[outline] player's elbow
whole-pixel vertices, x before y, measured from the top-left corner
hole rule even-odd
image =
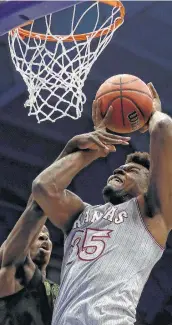
[[[32,193],[35,201],[39,204],[42,200],[42,199],[46,200],[45,199],[53,198],[55,197],[57,201],[60,200],[61,196],[61,192],[54,183],[48,184],[42,181],[39,178],[39,177],[35,179],[32,184]]]
[[[42,207],[42,203],[43,201],[48,199],[49,195],[48,189],[46,185],[43,182],[36,178],[33,182],[32,185],[32,194],[35,201]]]
[[[32,193],[35,200],[39,197],[42,196],[46,195],[46,189],[42,182],[36,178],[32,183]]]
[[[164,114],[163,117],[157,124],[158,129],[163,131],[165,130],[167,131],[171,131],[172,129],[172,120],[168,115]]]
[[[152,138],[156,139],[156,141],[159,141],[159,144],[163,144],[168,141],[171,145],[172,137],[172,119],[170,117],[166,116],[166,117],[159,121],[155,126],[151,135]]]

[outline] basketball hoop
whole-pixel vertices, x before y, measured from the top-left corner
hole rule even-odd
[[[125,10],[120,1],[104,0],[89,3],[89,7],[78,18],[76,13],[78,5],[74,5],[71,22],[70,31],[69,35],[54,35],[51,30],[54,13],[46,16],[44,18],[45,34],[41,34],[34,31],[34,27],[36,21],[31,21],[9,32],[9,43],[12,60],[17,70],[21,75],[27,86],[29,94],[29,99],[25,102],[25,107],[29,107],[29,115],[35,115],[39,123],[47,120],[54,122],[58,119],[67,116],[77,120],[81,115],[83,110],[83,106],[86,101],[86,97],[82,90],[86,79],[90,71],[92,66],[98,57],[111,40],[114,33],[122,24],[124,20]],[[77,31],[81,26],[83,21],[93,10],[96,15],[94,25],[91,32],[78,34]],[[100,5],[105,4],[111,8],[110,13],[103,23],[100,20]]]

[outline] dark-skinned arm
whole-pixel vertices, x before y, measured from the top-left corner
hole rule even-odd
[[[10,266],[11,265],[17,265],[23,263],[30,247],[35,239],[38,235],[41,229],[45,223],[47,218],[44,214],[42,210],[35,201],[31,200],[30,201],[25,210],[19,219],[7,238],[2,247],[3,253],[2,255],[1,268]]]
[[[27,265],[24,267],[27,267],[27,277],[26,281],[29,282],[32,278],[35,271],[35,265],[29,256],[28,252],[30,247],[38,235],[41,229],[46,221],[47,217],[45,217],[42,210],[34,200],[30,199],[26,208],[22,215],[1,247],[0,252],[1,263],[0,272],[0,297],[3,297],[11,295],[17,292],[22,289],[21,285],[16,287],[16,272],[17,268],[25,263],[27,258]]]
[[[84,168],[93,162],[97,157],[97,151],[84,152],[86,151],[79,151],[68,155],[67,156],[55,161],[51,166],[46,169],[37,177],[33,183],[32,191],[34,198],[44,211],[54,225],[61,229],[65,231],[70,219],[75,219],[78,214],[82,212],[85,207],[84,202],[78,196],[67,189],[73,178]]]
[[[149,122],[150,142],[150,157],[151,161],[150,172],[150,183],[147,195],[148,203],[152,210],[152,215],[161,215],[163,219],[168,230],[172,230],[172,119],[167,115],[159,111],[155,111]],[[157,93],[153,86],[151,86],[154,99],[155,110],[159,106],[160,108],[160,101]]]
[[[89,165],[95,160],[101,157],[107,156],[110,152],[115,150],[114,144],[122,144],[127,145],[129,138],[110,134],[103,130],[96,130],[96,131],[74,137],[69,143],[58,159],[49,167],[42,172],[35,180],[33,183],[32,192],[34,198],[54,225],[63,230],[68,229],[68,225],[73,223],[77,216],[82,212],[85,207],[85,205],[82,200],[78,196],[67,189],[74,177],[83,169]]]

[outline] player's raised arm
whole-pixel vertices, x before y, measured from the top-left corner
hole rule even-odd
[[[42,210],[37,203],[30,199],[27,206],[25,210],[14,227],[5,241],[2,245],[0,249],[0,298],[16,293],[19,289],[16,285],[16,271],[19,266],[24,265],[26,257],[30,248],[30,247],[35,240],[44,224],[47,218],[44,214]],[[28,267],[27,276],[26,278],[28,282],[32,278],[35,271],[35,266],[33,262],[29,259]]]
[[[155,112],[151,118],[149,123],[150,141],[150,157],[151,161],[150,178],[150,183],[147,195],[148,204],[152,211],[153,216],[154,215],[158,214],[162,215],[168,230],[172,229],[172,119],[167,115],[161,112],[161,104],[157,93],[153,85],[149,85],[151,90],[154,98],[154,110]]]
[[[37,203],[30,199],[25,210],[12,230],[4,243],[1,247],[1,267],[9,266],[13,264],[16,265],[24,262],[24,260],[32,243],[33,243],[38,234],[45,223],[47,218],[44,214],[42,210]]]
[[[107,156],[108,152],[114,151],[114,144],[128,144],[129,137],[122,137],[110,134],[104,130],[100,130],[74,137],[68,144],[61,156],[52,165],[46,169],[37,177],[33,183],[33,190],[32,190],[34,198],[49,217],[52,222],[58,227],[64,230],[69,223],[73,222],[78,214],[82,212],[85,206],[82,200],[76,195],[68,190],[67,189],[73,178],[84,168],[100,157]]]

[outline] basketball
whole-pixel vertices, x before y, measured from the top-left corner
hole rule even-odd
[[[153,101],[150,89],[148,87],[142,80],[135,76],[126,74],[121,74],[112,77],[108,79],[101,85],[96,94],[96,100],[99,100],[99,107],[103,118],[105,116],[108,109],[111,105],[113,107],[112,118],[110,122],[107,126],[108,129],[114,132],[121,133],[130,133],[138,130],[143,127],[150,117],[152,111],[152,107]]]

